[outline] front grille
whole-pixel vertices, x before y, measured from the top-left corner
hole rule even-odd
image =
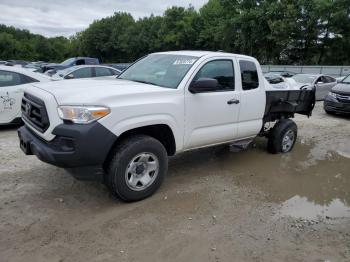
[[[343,103],[350,103],[350,96],[346,95],[344,95],[336,94],[337,100]]]
[[[39,131],[43,133],[47,130],[50,124],[49,121],[48,115],[46,110],[45,103],[40,99],[27,93],[24,93],[21,106],[22,116],[22,118],[26,121],[32,126]]]

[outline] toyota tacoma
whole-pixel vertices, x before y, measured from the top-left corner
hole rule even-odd
[[[297,137],[297,126],[291,119],[297,113],[310,116],[315,103],[315,89],[310,87],[302,87],[298,90],[277,90],[270,88],[256,59],[246,56],[220,52],[190,51],[178,51],[149,54],[132,65],[116,79],[98,81],[90,79],[31,84],[26,90],[22,103],[22,118],[25,125],[18,130],[20,145],[25,154],[37,156],[40,160],[68,170],[74,177],[81,179],[102,178],[110,190],[124,201],[137,201],[152,195],[160,186],[167,172],[168,166],[168,156],[195,149],[222,144],[245,147],[258,135],[268,137],[267,150],[272,153],[286,153],[292,150]]]

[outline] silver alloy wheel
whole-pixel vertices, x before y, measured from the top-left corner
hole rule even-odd
[[[282,151],[285,152],[289,152],[291,149],[294,143],[295,139],[295,135],[293,131],[294,130],[288,130],[285,134],[282,140]]]
[[[148,152],[143,152],[134,157],[129,163],[126,170],[125,174],[125,178],[127,186],[131,189],[135,191],[140,191],[144,190],[150,186],[155,180],[158,174],[159,170],[159,161],[157,157],[153,154]]]

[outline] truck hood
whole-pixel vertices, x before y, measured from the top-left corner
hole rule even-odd
[[[51,93],[55,98],[59,105],[103,105],[116,98],[124,97],[128,97],[136,95],[151,95],[156,93],[160,93],[170,92],[172,89],[126,80],[118,79],[100,80],[94,79],[79,79],[75,80],[69,80],[55,81],[44,83],[35,83],[31,85],[35,87]]]
[[[350,84],[338,83],[340,84],[338,84],[332,88],[332,92],[342,95],[350,95]]]

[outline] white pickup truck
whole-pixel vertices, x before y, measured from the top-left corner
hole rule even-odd
[[[297,126],[291,119],[296,112],[310,117],[315,101],[315,90],[304,88],[300,90],[282,91],[266,91],[266,81],[257,60],[247,56],[218,52],[186,51],[156,53],[147,55],[135,63],[114,80],[77,80],[43,83],[34,83],[26,90],[22,103],[22,118],[25,125],[18,130],[22,150],[29,155],[33,154],[43,161],[66,169],[78,179],[91,179],[91,177],[101,177],[111,191],[125,201],[135,201],[143,199],[154,193],[160,187],[168,167],[168,157],[188,150],[228,143],[242,148],[259,135],[266,136],[268,140],[268,150],[272,153],[286,153],[292,149],[297,137]],[[270,129],[267,122],[275,122]]]

